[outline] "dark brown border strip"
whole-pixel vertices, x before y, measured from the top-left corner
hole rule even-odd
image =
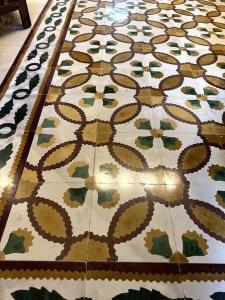
[[[71,5],[67,14],[65,22],[63,28],[55,48],[55,51],[52,57],[51,64],[51,70],[46,79],[44,78],[42,82],[44,86],[40,95],[40,99],[35,101],[38,101],[37,111],[34,114],[33,110],[31,114],[33,117],[29,125],[29,128],[32,128],[32,131],[26,132],[27,136],[23,151],[21,160],[17,169],[16,174],[14,180],[14,186],[10,191],[3,193],[3,197],[5,196],[7,197],[7,201],[4,207],[2,215],[0,217],[0,241],[4,231],[10,212],[21,175],[28,156],[35,132],[44,104],[54,73],[59,57],[65,38],[74,10],[77,1],[72,0]]]
[[[146,281],[167,282],[176,282],[180,283],[188,280],[191,281],[212,281],[225,281],[225,264],[182,264],[182,265],[167,263],[129,263],[131,262],[123,263],[105,263],[87,262],[87,274],[86,276],[87,280],[93,279],[96,280],[100,279],[101,280],[107,279],[108,280],[126,280],[133,281],[131,280],[141,281],[148,282]]]
[[[6,87],[6,85],[10,83],[11,79],[15,74],[17,70],[16,65],[17,67],[22,60],[23,59],[26,52],[27,46],[30,45],[35,34],[47,11],[51,5],[53,1],[54,0],[48,0],[35,22],[30,31],[22,46],[12,64],[2,82],[0,85],[0,94],[1,94],[5,91],[3,91]],[[0,99],[1,101],[1,96]]]
[[[127,273],[132,272],[141,274],[142,273],[166,273],[175,274],[179,273],[179,265],[174,263],[175,264],[169,263],[154,263],[140,262],[142,263],[136,262],[87,262],[87,269],[91,271],[91,270],[96,271],[110,271],[125,272]]]
[[[183,282],[188,281],[205,281],[203,282],[212,281],[224,281],[225,283],[225,264],[200,264],[196,263],[198,264],[184,264],[180,265],[181,274],[182,280]]]
[[[199,282],[200,281],[225,281],[225,264],[184,264],[180,266],[181,268],[182,274],[180,273],[179,265],[168,263],[152,263],[112,262],[71,262],[29,261],[0,261],[0,278],[44,278],[75,279],[84,279],[84,277],[88,280],[92,279],[95,280],[133,280],[138,281],[175,282],[188,281],[186,280]]]
[[[87,265],[87,270],[92,271],[112,271],[130,273],[142,273],[149,274],[147,273],[168,274],[175,274],[179,273],[179,265],[174,263],[140,262],[82,262],[54,261],[19,261],[10,260],[6,261],[0,261],[0,270],[26,269],[33,270],[46,270],[50,269],[70,271],[77,270],[83,270],[83,265]],[[225,273],[225,264],[212,264],[189,263],[185,264],[181,264],[180,267],[183,274],[192,273],[202,273],[221,274]]]
[[[23,261],[16,261],[12,262],[8,261],[9,262],[0,262],[0,279],[26,279],[30,278],[37,279],[35,278],[41,279],[46,278],[44,279],[49,279],[53,280],[55,279],[59,279],[66,280],[64,279],[72,280],[70,279],[77,280],[85,280],[86,268],[86,264],[81,262],[75,263],[65,262],[61,263],[41,262],[36,261],[32,263],[32,268],[29,262]]]
[[[35,271],[42,270],[55,270],[62,271],[60,270],[67,271],[82,271],[80,272],[86,271],[86,263],[84,262],[60,262],[40,261],[31,261],[33,262],[27,261],[0,261],[0,272],[6,270],[37,270]]]
[[[181,264],[180,266],[182,274],[193,273],[225,273],[225,264],[207,264],[193,263],[189,263],[187,264]]]

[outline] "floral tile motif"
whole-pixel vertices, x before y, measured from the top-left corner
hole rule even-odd
[[[15,196],[15,205],[12,210],[10,216],[7,229],[4,233],[2,240],[1,259],[8,260],[24,260],[32,261],[36,256],[35,260],[40,261],[51,260],[49,261],[60,260],[61,252],[65,252],[71,240],[78,239],[80,235],[89,231],[89,223],[91,208],[92,194],[92,190],[85,188],[83,183],[78,184],[70,183],[40,183],[30,182],[28,178],[24,178],[20,183]],[[68,257],[64,260],[83,261],[87,259],[87,249],[84,244],[82,251],[82,257]],[[49,254],[46,258],[46,250]]]
[[[88,261],[115,261],[146,262],[150,261],[159,262],[173,261],[173,256],[176,255],[176,247],[174,242],[172,226],[169,208],[158,203],[154,203],[154,196],[151,197],[148,193],[154,194],[164,188],[160,186],[148,186],[129,184],[99,184],[96,188],[97,193],[93,192],[91,217],[90,224],[90,233],[88,245]],[[98,246],[96,249],[94,245],[98,240]]]
[[[220,263],[224,264],[223,251],[223,244],[219,241],[215,242],[207,233],[207,230],[210,231],[214,230],[216,226],[219,226],[219,219],[222,217],[217,213],[220,211],[215,209],[214,214],[211,215],[211,221],[205,223],[206,228],[206,232],[202,233],[198,226],[195,225],[187,216],[186,211],[191,207],[197,211],[197,207],[202,207],[202,209],[199,209],[198,222],[201,223],[207,214],[208,209],[207,202],[203,202],[198,200],[192,200],[192,205],[185,207],[182,206],[171,209],[172,222],[173,222],[176,243],[181,262],[204,263]],[[222,228],[219,234],[223,235]],[[215,219],[212,221],[213,217]]]
[[[148,176],[148,174],[154,173],[154,169],[150,169],[160,165],[160,158],[157,145],[158,141],[156,140],[153,148],[147,147],[145,142],[143,147],[139,142],[140,137],[145,139],[145,137],[142,133],[141,137],[137,132],[137,134],[125,133],[118,133],[114,135],[112,140],[109,141],[107,146],[106,142],[108,138],[108,134],[99,133],[97,136],[97,146],[99,143],[99,147],[96,148],[95,163],[95,176],[100,179],[100,183],[144,183]],[[101,173],[100,169],[102,164],[110,165],[117,170],[116,176],[108,176]],[[162,175],[158,182],[151,182],[151,184],[163,184],[163,170],[161,173]],[[160,172],[160,167],[156,169]],[[128,159],[132,156],[132,160]]]

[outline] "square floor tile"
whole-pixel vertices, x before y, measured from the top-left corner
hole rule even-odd
[[[113,261],[164,262],[173,261],[173,257],[176,252],[176,247],[174,241],[169,209],[163,205],[157,202],[156,197],[146,194],[144,186],[127,184],[127,185],[103,184],[98,186],[96,191],[93,193],[90,228],[90,234],[88,244],[88,261]],[[156,191],[151,190],[152,194]]]
[[[210,186],[219,183],[223,184],[224,180],[224,174],[223,176],[224,168],[225,155],[223,150],[218,148],[219,147],[210,147],[210,152],[207,151],[205,155],[205,160],[203,161],[202,162],[203,166],[199,165],[201,161],[201,160],[200,156],[196,163],[199,162],[196,165],[197,169],[185,175],[185,176],[192,186],[197,186],[195,185]]]
[[[187,157],[184,157],[184,153],[191,149],[200,145],[205,145],[201,138],[193,134],[184,134],[176,133],[171,130],[165,130],[162,137],[157,139],[159,140],[158,144],[158,148],[160,156],[160,160],[162,165],[168,168],[177,168],[190,171],[195,168],[195,162]],[[201,148],[198,149],[201,151]],[[197,157],[198,155],[196,152]],[[196,157],[197,161],[198,158]]]
[[[88,177],[93,175],[95,148],[91,145],[87,145],[81,144],[80,138],[80,134],[68,131],[63,133],[52,130],[42,130],[39,132],[37,131],[34,137],[30,151],[27,160],[27,169],[34,169],[38,171],[39,181],[52,182],[83,182]]]
[[[78,239],[78,249],[79,247],[79,236],[87,235],[89,228],[92,191],[87,189],[84,185],[80,184],[64,183],[32,183],[24,180],[20,182],[15,198],[15,203],[12,208],[10,214],[3,236],[0,247],[3,255],[6,260],[10,260],[51,261],[58,260],[85,261],[87,257],[87,249],[84,241],[82,251],[82,258],[77,252],[73,250],[77,246],[76,242]],[[22,236],[24,240],[20,241]]]
[[[220,210],[211,205],[207,205],[207,203],[197,200],[185,200],[185,204],[177,207],[170,208],[177,249],[180,254],[180,258],[181,262],[202,263],[223,263],[225,262],[223,254],[225,249],[223,241],[224,239],[224,218],[223,220],[224,213]]]
[[[151,168],[158,167],[160,164],[160,157],[159,157],[157,141],[154,141],[153,147],[143,147],[139,144],[137,140],[138,136],[132,133],[117,133],[113,136],[113,140],[109,139],[110,133],[106,134],[101,134],[99,133],[97,137],[97,144],[95,160],[95,175],[98,179],[97,180],[102,183],[108,183],[112,182],[123,183],[139,183],[143,181],[152,172]],[[105,173],[104,169],[111,169]]]

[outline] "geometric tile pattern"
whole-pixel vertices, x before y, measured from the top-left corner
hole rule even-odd
[[[14,299],[47,299],[107,299],[145,299],[223,299],[225,295],[224,281],[225,247],[225,82],[225,7],[223,1],[184,0],[164,1],[160,0],[130,1],[99,1],[81,0],[64,15],[64,24],[50,62],[51,67],[43,70],[43,80],[35,76],[28,82],[25,71],[19,73],[15,80],[15,85],[21,85],[21,91],[7,90],[14,100],[24,99],[40,83],[40,91],[33,97],[34,107],[25,126],[19,125],[27,114],[26,103],[17,111],[14,118],[15,125],[7,125],[7,119],[13,104],[11,99],[0,111],[6,123],[2,127],[22,136],[18,139],[19,157],[12,156],[14,148],[8,146],[3,149],[1,167],[14,163],[13,187],[7,186],[2,199],[7,203],[2,219],[3,233],[0,245],[4,285],[6,284],[5,300],[11,294]],[[71,272],[76,272],[74,289],[66,289]],[[52,10],[63,9],[66,2],[58,2]],[[48,59],[47,54],[39,56],[39,66]],[[33,275],[31,282],[24,280],[30,271]],[[38,51],[30,52],[30,60],[38,55]],[[58,279],[65,281],[64,289],[57,283]],[[45,31],[40,31],[37,39],[43,39]],[[222,264],[215,269],[209,264]],[[44,30],[51,31],[51,26],[47,26]],[[45,276],[48,270],[53,277]],[[17,278],[22,279],[21,289]],[[52,20],[45,19],[45,24]]]

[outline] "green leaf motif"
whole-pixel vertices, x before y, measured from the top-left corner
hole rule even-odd
[[[214,300],[224,300],[225,298],[225,292],[217,292],[215,293],[209,297],[212,298]]]
[[[40,78],[38,74],[36,75],[31,79],[29,83],[29,88],[31,92],[38,84],[40,80]]]
[[[25,117],[27,113],[27,104],[25,104],[23,105],[19,108],[15,114],[14,121],[15,119],[15,124],[18,125]]]
[[[64,7],[60,9],[61,14],[62,13],[66,11],[66,7]]]
[[[137,142],[139,146],[141,145],[147,149],[148,148],[152,148],[153,146],[153,137],[151,136],[140,136],[137,138]]]
[[[166,136],[161,138],[163,142],[164,147],[169,150],[176,150],[180,149],[180,148],[182,144],[178,138],[174,137],[168,137]]]
[[[17,86],[22,83],[27,79],[27,71],[26,70],[24,71],[17,76],[16,81],[16,86]]]
[[[88,169],[89,171],[89,166],[87,165],[85,165],[81,167],[76,167],[76,168],[73,174],[72,173],[72,177],[84,178],[84,179],[88,177],[89,176]]]
[[[140,290],[133,290],[131,289],[127,292],[129,293],[123,293],[118,295],[111,299],[114,300],[183,300],[183,298],[176,298],[172,299],[165,296],[158,291],[153,289],[152,291],[149,290],[144,288],[140,288]],[[193,300],[190,298],[184,298],[187,300]]]
[[[197,108],[201,108],[201,105],[199,100],[195,99],[196,100],[189,100],[185,101],[188,103],[186,104],[189,104],[193,107]]]
[[[152,129],[150,121],[143,121],[138,124],[138,129],[152,130],[150,129]]]
[[[113,93],[115,93],[116,92],[114,87],[110,86],[105,86],[104,90],[104,94]]]
[[[54,24],[56,27],[60,25],[62,21],[63,20],[59,19],[55,21]]]
[[[222,102],[218,100],[209,100],[207,101],[211,109],[220,110],[224,108],[224,106]]]
[[[96,93],[97,92],[96,87],[97,86],[90,85],[92,86],[87,86],[84,88],[84,92],[89,93]]]
[[[61,76],[69,76],[71,73],[71,71],[63,69],[59,69],[58,71],[58,75]]]
[[[151,253],[154,254],[160,255],[166,258],[168,258],[172,255],[172,251],[169,243],[169,239],[167,234],[164,234],[158,237],[153,238],[153,244],[151,249]]]
[[[45,32],[44,31],[40,33],[37,37],[37,39],[38,41],[44,38],[45,36]]]
[[[2,118],[8,114],[9,114],[13,107],[13,100],[11,99],[10,101],[6,102],[2,108],[0,110],[0,118]]]
[[[111,106],[115,103],[115,99],[103,98],[103,106],[107,106],[105,107],[110,106]]]
[[[35,49],[29,53],[27,60],[29,61],[37,56],[37,49]]]
[[[203,256],[205,255],[201,248],[200,248],[197,240],[186,238],[188,237],[182,236],[183,246],[183,252],[186,257],[197,256]]]
[[[41,145],[44,144],[49,143],[53,136],[52,134],[42,134],[42,133],[38,135],[38,138],[37,145]]]
[[[216,89],[212,87],[207,87],[203,88],[204,91],[204,95],[210,96],[214,95],[218,95],[219,91]]]
[[[11,143],[7,145],[4,149],[0,150],[0,169],[4,167],[9,159],[10,159],[11,154],[13,153],[12,148],[13,148],[13,144]]]
[[[100,173],[102,173],[108,175],[113,176],[113,171],[111,167],[108,167],[104,165],[102,165],[99,167]]]
[[[224,207],[225,209],[225,191],[217,191],[216,198],[218,203]]]
[[[58,5],[57,4],[51,8],[52,11],[56,11],[58,9]]]
[[[45,24],[47,24],[51,23],[52,19],[51,15],[50,17],[49,17],[45,20]]]
[[[48,43],[50,43],[54,41],[56,37],[55,34],[53,34],[49,36],[48,39]]]
[[[214,175],[213,173],[212,178],[216,181],[225,181],[225,167],[223,166],[219,166],[219,168],[215,170]]]
[[[87,188],[83,187],[84,188],[69,188],[70,200],[72,201],[76,201],[80,203],[80,204],[84,204],[87,191]]]
[[[48,52],[43,53],[40,57],[39,62],[40,60],[40,64],[43,64],[46,60],[47,62],[47,60],[49,56],[48,57]]]
[[[42,123],[41,126],[43,128],[52,128],[56,127],[55,124],[56,123],[52,120],[47,118],[45,118]]]
[[[185,86],[187,87],[182,87],[181,90],[184,94],[191,95],[197,95],[197,94],[194,88],[193,88],[189,86]]]
[[[112,201],[113,194],[117,191],[114,189],[109,189],[107,190],[99,190],[98,193],[98,200],[97,200],[99,204],[106,202],[108,202]]]
[[[71,60],[63,60],[60,65],[63,66],[69,66],[73,65],[74,62]]]
[[[18,300],[68,300],[64,298],[59,294],[55,291],[50,292],[46,289],[43,287],[40,289],[39,289],[31,287],[30,288],[29,290],[20,290],[16,291],[11,294],[13,298],[13,299]]]
[[[24,253],[25,251],[24,245],[23,243],[24,241],[24,237],[22,236],[17,236],[16,234],[12,233],[11,233],[9,237],[9,239],[3,251],[5,254],[20,253]]]
[[[160,129],[163,130],[174,130],[174,129],[171,123],[169,122],[168,122],[161,120],[160,123]]]
[[[163,77],[163,73],[162,72],[154,71],[150,71],[151,76],[154,78],[159,78]]]

